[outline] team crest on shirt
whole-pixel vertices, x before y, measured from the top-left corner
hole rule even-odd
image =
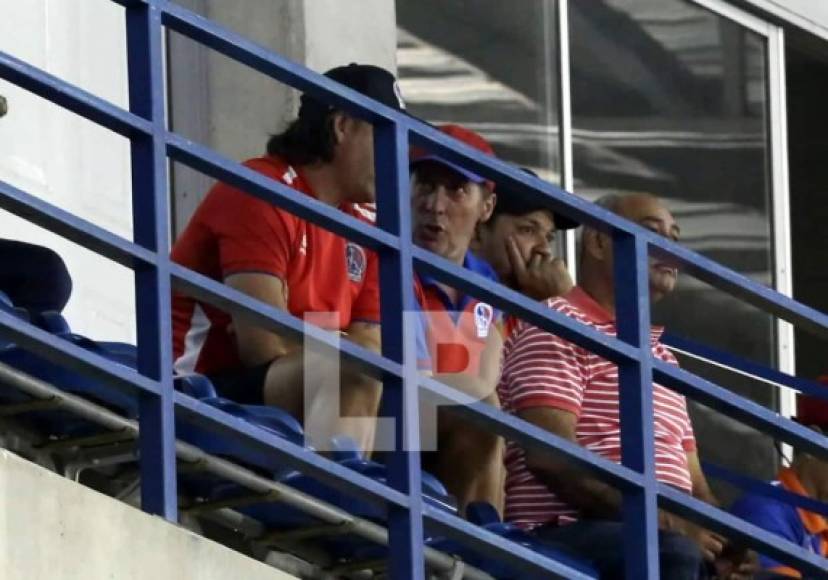
[[[348,276],[351,281],[356,282],[360,282],[363,280],[367,263],[367,258],[364,250],[358,245],[349,241],[346,246],[346,263]]]
[[[494,310],[492,306],[484,302],[480,302],[475,305],[473,313],[474,315],[474,320],[477,336],[479,338],[487,338],[494,316]]]

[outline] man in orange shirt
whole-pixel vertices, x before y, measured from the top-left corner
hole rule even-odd
[[[731,506],[732,513],[755,525],[775,534],[813,553],[828,557],[828,518],[821,514],[810,512],[766,495],[748,492]],[[774,484],[787,491],[824,502],[828,501],[828,461],[797,450],[789,467],[781,469]],[[798,398],[798,414],[796,420],[820,433],[828,432],[828,401],[811,396],[800,394]],[[804,578],[799,571],[760,554],[759,566],[763,574],[774,575],[779,578]],[[828,383],[828,377],[821,377],[821,382]]]
[[[268,304],[335,332],[347,334],[348,339],[370,350],[379,351],[379,305],[377,256],[373,252],[231,186],[219,182],[206,196],[172,250],[172,260]],[[370,452],[373,446],[381,387],[377,382],[345,367],[340,377],[334,376],[336,357],[320,358],[323,368],[314,360],[308,392],[304,392],[306,362],[300,344],[184,294],[175,293],[173,303],[175,371],[181,374],[196,372],[208,375],[221,395],[242,403],[276,405],[300,419],[312,417],[314,428],[308,435],[316,446],[323,449],[331,435],[342,433],[352,436],[363,451]],[[297,119],[284,132],[269,139],[266,156],[245,162],[246,166],[370,224],[375,220],[372,203],[376,200],[372,125],[303,94]],[[330,70],[325,75],[394,109],[405,108],[393,74],[374,66],[352,64]],[[341,392],[331,387],[341,377]]]

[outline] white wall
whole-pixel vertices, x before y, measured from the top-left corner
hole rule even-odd
[[[9,113],[0,119],[0,179],[126,238],[132,237],[129,144],[127,140],[63,110],[4,81],[0,81],[0,93],[8,99]],[[0,0],[0,50],[12,55],[123,107],[127,106],[125,27],[123,8],[107,0]],[[132,272],[5,212],[0,211],[0,236],[38,243],[53,248],[64,257],[74,281],[74,292],[65,312],[73,329],[96,338],[134,341],[134,297]]]
[[[354,62],[377,65],[396,72],[396,44],[397,38],[395,4],[391,0],[361,0],[357,2],[344,2],[340,0],[314,0],[305,4],[305,64],[316,71],[323,72],[333,67]]]
[[[0,578],[8,580],[91,580],[106,579],[129,580],[289,580],[293,577],[197,535],[64,478],[0,449]]]

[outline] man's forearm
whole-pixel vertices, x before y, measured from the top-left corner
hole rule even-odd
[[[577,509],[584,516],[613,519],[619,517],[622,503],[622,494],[614,488],[590,476],[583,471],[572,467],[556,463],[546,465],[536,465],[530,468],[536,477],[562,500]]]

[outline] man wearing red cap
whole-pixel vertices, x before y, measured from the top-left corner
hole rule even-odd
[[[348,339],[374,351],[379,351],[379,306],[376,255],[358,245],[227,184],[219,183],[207,194],[173,248],[173,261],[223,283],[263,302],[335,332],[347,333]],[[278,405],[301,420],[307,408],[316,428],[309,435],[317,448],[324,448],[330,435],[344,433],[353,436],[363,451],[372,450],[380,392],[379,383],[346,369],[341,375],[341,390],[329,386],[340,383],[335,376],[320,371],[305,394],[304,357],[300,345],[201,300],[176,292],[173,301],[175,371],[181,374],[197,372],[210,376],[219,394],[242,403]],[[375,185],[372,125],[304,94],[297,119],[282,133],[270,138],[265,156],[245,162],[246,166],[313,198],[369,223],[374,219],[373,207],[363,206],[375,202]],[[325,76],[397,110],[404,108],[393,74],[374,66],[352,64],[327,71]]]
[[[424,274],[418,274],[416,289],[419,301],[426,314],[427,338],[431,370],[437,379],[489,404],[498,405],[495,389],[500,372],[501,337],[497,329],[499,314],[494,308]],[[498,278],[489,265],[468,250],[477,226],[490,218],[496,202],[493,183],[459,165],[422,150],[412,152],[411,170],[412,232],[416,244],[460,266],[493,280]],[[470,501],[487,501],[499,508],[502,501],[502,442],[497,436],[441,408],[437,412],[436,453],[426,453],[423,463],[440,477],[457,500],[461,512]],[[475,132],[457,125],[439,127],[443,132],[488,155],[493,155],[493,150],[486,140]],[[424,436],[428,439],[431,417],[428,406],[424,412]]]
[[[809,511],[764,495],[748,492],[733,504],[731,511],[737,516],[785,539],[815,554],[828,558],[828,519],[823,515]],[[793,460],[789,466],[781,469],[774,484],[790,492],[828,503],[828,461],[801,451],[795,451]],[[828,400],[801,394],[798,398],[798,415],[796,420],[820,433],[828,432]],[[782,578],[803,578],[802,574],[795,569],[760,554],[759,565],[763,572]],[[821,382],[828,385],[828,376],[819,378]]]

